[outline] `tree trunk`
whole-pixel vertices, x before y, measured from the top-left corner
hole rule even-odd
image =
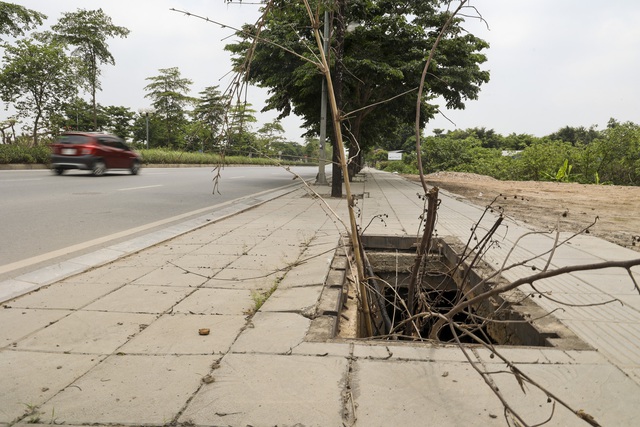
[[[41,117],[41,113],[38,113],[35,118],[33,126],[32,140],[33,146],[37,146],[38,144],[38,128]]]
[[[343,101],[342,92],[344,68],[342,62],[344,54],[344,44],[345,26],[344,17],[346,9],[346,0],[338,0],[338,9],[336,14],[335,37],[336,43],[335,56],[335,68],[333,76],[333,86],[337,109],[342,116]],[[334,141],[332,159],[333,163],[332,172],[332,184],[331,197],[342,198],[342,175],[340,165],[340,154],[337,145]]]

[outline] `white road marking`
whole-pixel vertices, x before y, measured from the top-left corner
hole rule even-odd
[[[38,181],[43,179],[41,178],[26,178],[22,179],[12,179],[4,180],[0,181],[1,182],[13,182],[32,181]]]
[[[232,177],[227,178],[229,179],[239,179],[247,177],[245,176],[236,176]]]
[[[127,191],[143,189],[159,187],[161,187],[164,185],[149,185],[151,186],[147,186],[135,187],[118,189],[117,191]]]

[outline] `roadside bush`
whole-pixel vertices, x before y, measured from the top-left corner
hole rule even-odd
[[[567,160],[569,165],[573,165],[577,156],[577,149],[567,142],[543,139],[525,148],[519,156],[517,160],[514,179],[521,180],[546,181],[555,179],[559,170]]]
[[[50,152],[49,146],[45,145],[41,145],[34,147],[29,147],[18,144],[0,144],[0,164],[9,164],[13,163],[20,164],[46,164],[49,162]]]

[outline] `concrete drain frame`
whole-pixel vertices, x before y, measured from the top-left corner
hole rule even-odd
[[[514,290],[507,298],[497,297],[485,300],[473,308],[476,314],[485,317],[492,317],[499,306],[500,310],[496,318],[501,322],[489,322],[486,331],[496,345],[554,348],[564,350],[593,350],[570,330],[519,290]],[[362,335],[362,319],[358,309],[354,289],[350,286],[348,257],[352,257],[350,245],[342,244],[335,252],[313,320],[306,341],[344,341],[355,340],[388,345],[434,345],[430,341],[391,340],[380,337],[367,337]],[[366,235],[362,237],[362,243],[377,277],[409,271],[415,258],[416,238],[411,236]],[[491,266],[482,261],[472,269],[465,284],[461,283],[461,269],[455,270],[455,266],[459,264],[459,254],[463,252],[464,246],[459,240],[451,237],[436,237],[428,263],[444,274],[454,272],[447,283],[467,290],[472,288],[494,271]],[[448,344],[439,340],[438,345]],[[495,285],[488,281],[487,286]],[[349,240],[343,237],[343,243]]]

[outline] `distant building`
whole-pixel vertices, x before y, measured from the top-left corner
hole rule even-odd
[[[392,151],[388,151],[388,160],[402,160],[402,156],[403,150],[396,150]]]
[[[523,151],[521,150],[502,150],[502,156],[509,157],[515,157]]]

